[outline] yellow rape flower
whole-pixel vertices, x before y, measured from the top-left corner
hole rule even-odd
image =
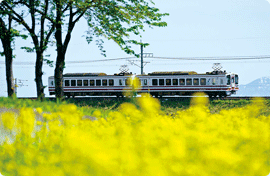
[[[158,99],[153,98],[151,95],[144,93],[143,93],[139,99],[138,97],[138,102],[143,112],[148,113],[153,115],[157,115],[160,111],[160,104],[158,100]]]
[[[34,128],[35,124],[35,115],[33,109],[29,108],[23,108],[20,110],[20,114],[17,121],[17,125],[18,127],[21,131],[21,132],[27,136],[30,136]]]
[[[128,78],[127,83],[128,86],[131,87],[132,90],[137,90],[141,88],[141,82],[139,78],[135,76],[132,76]]]
[[[191,105],[198,106],[207,106],[209,103],[209,99],[207,98],[205,93],[201,92],[198,92],[192,95],[195,97],[191,99]]]
[[[127,86],[124,90],[124,96],[129,97],[136,97],[137,93],[137,92],[141,87],[141,82],[139,78],[134,76],[132,76],[127,79],[127,84],[128,88]]]
[[[36,111],[40,114],[43,112],[41,108],[37,107],[39,108],[36,108]]]
[[[260,108],[265,106],[263,102],[257,102],[243,108],[236,108],[213,114],[209,112],[207,98],[202,95],[192,100],[192,106],[188,109],[169,116],[161,111],[159,101],[148,94],[144,94],[136,99],[137,104],[127,103],[122,104],[117,111],[110,112],[106,119],[102,118],[92,121],[82,119],[80,110],[74,105],[63,105],[58,111],[51,114],[43,114],[45,123],[35,122],[35,117],[32,109],[23,108],[18,118],[17,127],[23,131],[27,127],[36,129],[29,138],[30,131],[18,133],[14,142],[3,142],[0,146],[0,171],[8,175],[108,175],[228,175],[232,176],[249,175],[265,175],[269,174],[270,131],[270,116],[260,116]],[[92,115],[100,118],[103,113],[96,109]]]
[[[99,118],[100,116],[101,118],[101,111],[97,110],[95,110],[92,115],[95,117]]]
[[[12,130],[13,126],[14,128],[15,120],[15,114],[12,112],[4,112],[6,113],[2,113],[1,116],[1,120],[5,128],[10,129],[8,130]]]

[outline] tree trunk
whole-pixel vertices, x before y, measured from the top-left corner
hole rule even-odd
[[[63,52],[62,35],[62,27],[61,23],[62,11],[61,13],[62,8],[62,4],[61,2],[57,2],[56,5],[56,30],[55,35],[57,50],[57,54],[55,71],[54,75],[55,83],[55,92],[56,98],[60,100],[60,102],[63,98],[64,93],[63,92],[63,69],[65,56]]]
[[[10,33],[6,27],[4,22],[1,17],[0,20],[0,34],[3,47],[5,56],[6,75],[6,77],[7,85],[8,97],[13,97],[15,94],[15,87],[14,83],[12,65],[13,59],[11,43],[11,38]]]
[[[43,70],[42,72],[43,60],[43,53],[41,52],[37,52],[36,55],[37,58],[36,59],[35,75],[35,79],[37,91],[37,95],[38,99],[43,100],[44,100],[45,95],[44,92],[44,88],[42,80]]]
[[[16,96],[15,93],[15,87],[13,75],[12,62],[13,64],[12,52],[11,43],[7,44],[8,42],[5,43],[5,45],[7,46],[3,47],[7,49],[4,49],[5,56],[6,68],[6,77],[7,85],[8,97],[11,97]]]
[[[54,76],[55,82],[55,88],[56,98],[62,100],[64,95],[63,88],[63,75],[64,63],[65,55],[61,52],[56,52],[58,53],[57,58],[55,70]]]
[[[74,23],[73,20],[73,15],[72,6],[69,7],[70,12],[68,26],[68,30],[63,44],[62,39],[62,23],[61,19],[63,14],[61,10],[62,9],[62,5],[59,1],[56,5],[56,29],[55,36],[57,48],[56,68],[55,69],[55,88],[56,98],[62,100],[64,95],[63,88],[63,74],[64,66],[65,56],[67,49],[69,43],[71,39],[71,34],[76,22],[76,19]],[[81,14],[81,16],[77,18],[77,20],[82,16]]]

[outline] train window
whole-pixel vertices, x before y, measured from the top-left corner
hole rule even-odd
[[[200,85],[206,85],[206,78],[201,78],[200,81]]]
[[[123,79],[119,79],[119,85],[123,85],[122,80]]]
[[[239,81],[238,76],[238,75],[235,75],[235,84],[238,84],[238,79]]]
[[[212,85],[215,85],[216,83],[216,78],[212,78]]]
[[[193,81],[193,85],[199,85],[199,78],[194,78]]]
[[[102,81],[102,86],[107,86],[108,84],[107,85],[107,81],[108,80],[104,79]]]
[[[77,86],[82,86],[82,80],[77,80]]]
[[[152,85],[158,85],[158,83],[157,79],[152,79]]]
[[[147,85],[147,79],[145,79],[144,78],[143,83],[144,86]]]
[[[101,80],[96,80],[96,86],[101,86]]]
[[[109,86],[114,86],[114,80],[113,79],[109,79]]]
[[[180,85],[185,85],[185,79],[180,79]]]
[[[83,86],[88,86],[88,82],[89,84],[88,80],[83,80]]]
[[[90,86],[94,86],[95,82],[94,80],[90,80]]]
[[[227,75],[227,85],[230,85],[230,75]]]
[[[125,85],[128,86],[129,86],[129,79],[125,79]]]
[[[65,86],[70,86],[70,81],[69,80],[65,80]]]
[[[159,79],[159,85],[164,85],[164,79]]]
[[[171,85],[171,79],[166,79],[166,85]]]
[[[51,81],[51,85],[53,86],[53,81]]]
[[[76,86],[76,80],[71,80],[71,86]]]
[[[223,79],[220,79],[220,84],[223,85],[224,84]]]
[[[173,79],[173,85],[178,85],[178,79]]]
[[[192,85],[192,80],[193,79],[189,78],[187,79],[186,80],[186,84],[188,85]]]
[[[233,83],[234,83],[235,80],[233,76],[231,79],[232,84]]]

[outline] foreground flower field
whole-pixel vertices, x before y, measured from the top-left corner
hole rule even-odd
[[[112,175],[178,175],[211,176],[216,175],[223,176],[265,176],[270,173],[270,116],[260,115],[265,107],[263,99],[254,100],[252,104],[241,108],[235,108],[221,111],[217,114],[212,114],[207,107],[208,101],[207,97],[198,97],[193,99],[189,109],[178,112],[171,117],[161,111],[159,101],[146,94],[132,103],[124,103],[115,111],[110,112],[106,118],[101,118],[102,114],[99,110],[92,113],[98,120],[93,121],[85,117],[81,111],[75,105],[69,104],[62,105],[56,112],[48,113],[42,112],[42,108],[36,108],[36,115],[32,108],[21,108],[19,115],[13,112],[6,112],[1,114],[0,125],[2,141],[0,147],[0,172],[4,175]],[[42,115],[37,119],[37,114]]]

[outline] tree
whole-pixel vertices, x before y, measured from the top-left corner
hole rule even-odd
[[[14,96],[15,92],[15,87],[13,79],[13,74],[12,67],[13,57],[11,43],[11,38],[12,40],[11,33],[11,25],[7,25],[10,27],[7,27],[1,16],[0,18],[0,35],[4,51],[3,53],[5,57],[6,75],[7,87],[8,93],[8,97],[10,97]],[[11,18],[9,18],[9,22],[7,23],[11,24]]]
[[[0,54],[5,56],[5,57],[6,76],[8,95],[8,97],[12,97],[15,96],[15,87],[14,82],[12,65],[13,61],[13,55],[12,42],[14,42],[14,38],[17,37],[21,37],[25,39],[27,38],[27,36],[20,34],[16,29],[12,28],[12,23],[13,19],[11,14],[3,8],[1,4],[0,5],[0,36],[4,52]]]
[[[37,0],[23,0],[15,1],[11,0],[7,0],[1,3],[9,10],[12,15],[13,19],[20,24],[24,26],[24,27],[28,32],[32,39],[34,46],[33,48],[29,47],[21,47],[28,52],[36,52],[35,76],[37,92],[37,96],[39,99],[43,99],[45,95],[44,94],[44,88],[42,80],[43,71],[42,70],[44,58],[44,53],[48,46],[49,40],[55,29],[55,23],[53,23],[47,24],[45,21],[47,16],[49,18],[49,0],[43,0],[45,1]],[[26,7],[27,8],[31,17],[31,24],[29,25],[26,21],[26,17],[24,17],[24,13],[22,9]],[[16,9],[12,8],[12,4],[18,5]],[[37,29],[38,21],[41,28]],[[47,25],[47,30],[45,29]]]
[[[61,99],[63,96],[63,71],[66,51],[71,38],[71,34],[76,24],[82,16],[84,16],[90,28],[88,31],[87,41],[91,42],[94,36],[98,38],[100,50],[105,56],[105,51],[102,46],[103,40],[99,38],[102,37],[115,41],[127,54],[135,54],[131,47],[132,43],[136,45],[141,44],[138,41],[129,39],[131,34],[140,35],[141,31],[144,31],[144,25],[148,25],[150,27],[157,26],[162,27],[168,25],[160,20],[162,17],[168,15],[167,13],[163,14],[158,12],[160,10],[154,7],[150,7],[148,2],[144,0],[102,0],[98,1],[92,0],[53,0],[56,11],[56,16],[55,20],[56,28],[55,36],[57,49],[57,53],[55,73],[55,83],[56,97]],[[67,31],[64,42],[62,36],[62,29],[64,25],[63,22],[66,16],[68,18]],[[151,0],[150,3],[154,4]]]
[[[105,55],[105,51],[103,48],[103,42],[102,38],[115,41],[127,54],[136,54],[132,49],[131,45],[146,45],[135,40],[129,39],[131,35],[140,35],[143,30],[144,32],[144,25],[148,25],[150,27],[157,26],[162,27],[168,25],[160,20],[162,17],[168,15],[167,13],[159,13],[159,9],[154,7],[150,7],[149,3],[153,5],[152,0],[131,0],[51,0],[45,0],[42,6],[39,0],[18,0],[17,2],[10,0],[2,3],[14,14],[14,19],[25,27],[29,32],[33,40],[35,46],[34,48],[37,54],[36,71],[37,90],[41,87],[38,83],[41,77],[42,69],[41,55],[46,48],[49,34],[52,34],[55,26],[55,37],[57,50],[57,54],[55,72],[55,85],[56,97],[61,99],[63,96],[63,75],[65,56],[72,32],[77,22],[84,16],[89,27],[88,34],[86,40],[90,43],[94,37],[98,38],[97,43],[103,55]],[[47,19],[52,25],[43,45],[38,45],[37,35],[35,33],[35,23],[36,13],[41,14],[41,30],[42,28],[42,19]],[[16,3],[25,5],[30,11],[32,22],[32,27],[29,27],[23,19],[22,15],[18,14],[11,8],[9,4],[16,4]],[[63,39],[63,29],[66,28],[67,30],[65,37]],[[41,32],[40,37],[41,37],[40,42],[43,41]],[[38,97],[40,94],[43,90],[38,92]]]

